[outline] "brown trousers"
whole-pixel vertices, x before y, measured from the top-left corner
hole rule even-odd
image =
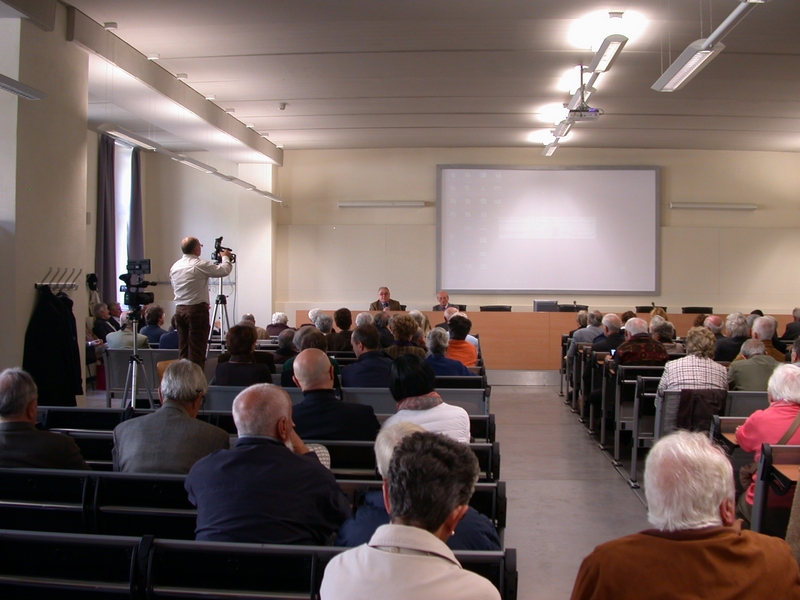
[[[193,305],[180,305],[176,307],[176,324],[178,336],[179,357],[186,358],[202,367],[205,365],[207,344],[210,331],[209,316],[209,304],[204,303]]]

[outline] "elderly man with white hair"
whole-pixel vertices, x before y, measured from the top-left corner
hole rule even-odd
[[[725,326],[728,337],[718,338],[715,345],[714,360],[719,361],[733,361],[738,354],[743,343],[749,338],[750,330],[747,320],[744,314],[740,312],[735,312],[730,314],[726,317]]]
[[[735,520],[734,485],[732,467],[726,455],[712,444],[705,434],[680,431],[658,441],[648,455],[645,473],[645,493],[648,505],[648,519],[654,528],[602,544],[584,559],[577,576],[571,598],[575,600],[638,600],[642,598],[700,598],[733,599],[800,598],[800,572],[787,544],[781,539],[741,529],[740,523]]]
[[[769,380],[767,390],[770,404],[768,408],[754,412],[736,431],[736,439],[742,451],[755,453],[754,460],[759,462],[762,443],[777,444],[793,427],[794,429],[784,444],[793,445],[800,445],[800,370],[799,366],[792,364],[783,364],[776,368]],[[737,505],[742,517],[749,521],[751,516],[755,487],[755,483],[751,483],[745,493],[741,496]],[[787,509],[791,506],[793,494],[789,493],[782,496],[772,494],[768,497],[770,509]]]
[[[785,354],[776,348],[773,343],[773,338],[775,334],[777,326],[777,322],[775,318],[770,316],[763,316],[755,319],[752,326],[752,338],[761,341],[764,345],[766,354],[781,362],[785,362]],[[744,360],[741,353],[733,360]]]
[[[664,345],[650,337],[648,324],[645,320],[638,318],[630,318],[624,326],[626,341],[617,347],[613,360],[615,367],[621,365],[658,366],[665,364],[669,357]]]
[[[283,331],[290,328],[288,325],[288,316],[282,312],[274,312],[271,319],[271,324],[267,325],[266,330],[271,337],[278,336]]]
[[[728,369],[728,375],[729,389],[736,391],[766,391],[769,378],[780,363],[770,356],[766,355],[764,344],[760,340],[750,339],[743,344],[740,351],[746,360],[736,361],[731,364]]]

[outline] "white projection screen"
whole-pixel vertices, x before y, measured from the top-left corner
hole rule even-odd
[[[659,292],[659,167],[626,167],[544,168],[448,165],[438,165],[438,262],[437,281],[440,288],[462,293],[575,292],[602,294],[654,294]]]

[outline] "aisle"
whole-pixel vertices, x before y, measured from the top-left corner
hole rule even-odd
[[[501,452],[501,479],[508,483],[509,505],[505,544],[518,549],[519,600],[555,600],[568,599],[581,561],[597,544],[647,528],[646,509],[589,436],[558,395],[558,387],[541,385],[509,386],[493,384],[490,408],[497,418],[497,435]]]

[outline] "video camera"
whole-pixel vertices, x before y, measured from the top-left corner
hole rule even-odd
[[[125,293],[124,298],[124,303],[129,307],[137,307],[141,305],[152,304],[154,301],[154,294],[142,291],[147,287],[152,286],[156,286],[157,282],[146,281],[142,277],[142,275],[151,273],[151,263],[150,259],[142,259],[140,260],[128,260],[127,265],[127,273],[119,276],[119,279],[125,283],[125,285],[120,286],[120,291]]]
[[[217,238],[216,237],[215,242],[214,251],[211,256],[213,262],[219,264],[222,260],[220,252],[225,251],[231,252],[231,262],[234,263],[236,262],[236,254],[234,254],[231,248],[228,248],[221,245],[224,236],[221,236]]]

